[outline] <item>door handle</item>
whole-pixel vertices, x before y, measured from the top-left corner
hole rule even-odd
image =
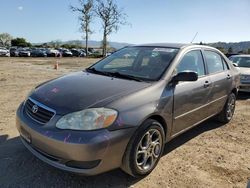
[[[204,86],[204,88],[206,88],[210,86],[210,82],[209,81],[205,81]]]
[[[227,77],[227,79],[231,79],[232,76],[228,74]]]

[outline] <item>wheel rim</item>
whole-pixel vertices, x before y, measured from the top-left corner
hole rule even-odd
[[[151,170],[152,169],[159,158],[161,153],[163,143],[162,136],[159,130],[155,129],[150,129],[144,134],[139,143],[137,147],[136,154],[136,164],[138,168],[139,169],[143,172],[147,172]]]
[[[232,96],[228,102],[227,107],[227,116],[228,120],[232,119],[234,113],[235,107],[235,100]]]

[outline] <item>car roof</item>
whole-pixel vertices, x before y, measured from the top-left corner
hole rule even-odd
[[[229,57],[250,57],[250,54],[243,54],[239,55],[233,55]]]
[[[150,44],[145,44],[135,45],[133,46],[148,47],[163,47],[174,48],[178,48],[178,49],[188,46],[196,45],[194,44],[192,44],[188,43],[190,44],[180,43],[148,43]]]

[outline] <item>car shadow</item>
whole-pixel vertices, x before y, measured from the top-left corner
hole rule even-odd
[[[250,92],[239,92],[237,98],[237,100],[245,100],[250,99]]]
[[[224,124],[217,121],[213,119],[210,119],[193,128],[178,136],[173,139],[166,144],[165,146],[163,155],[167,155],[168,154],[172,151],[181,146],[190,140],[205,132],[216,129],[224,125]]]
[[[21,142],[19,137],[12,138],[8,138],[8,135],[0,135],[0,188],[9,187],[130,187],[142,179],[137,179],[130,176],[118,169],[116,170],[95,176],[90,177],[82,176],[65,172],[54,168],[44,163],[35,157],[25,148]],[[203,123],[168,142],[165,147],[164,155],[170,154],[173,150],[181,146],[190,140],[205,132],[219,127],[223,125],[213,121],[208,121]]]
[[[8,138],[8,135],[0,135],[0,188],[11,187],[76,187],[129,187],[134,184],[141,180],[132,177],[126,174],[119,169],[115,170],[95,176],[88,177],[70,173],[59,170],[48,165],[38,159],[31,154],[23,145],[19,137],[12,138]]]

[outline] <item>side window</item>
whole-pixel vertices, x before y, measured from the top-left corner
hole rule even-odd
[[[184,56],[177,67],[177,73],[185,71],[193,71],[197,73],[199,77],[205,75],[205,70],[204,63],[201,52],[200,50],[193,50],[195,51],[191,51],[184,55]]]
[[[204,53],[206,60],[208,69],[208,73],[210,74],[218,72],[222,72],[224,69],[224,68],[221,56],[217,53],[212,51],[204,51]]]

